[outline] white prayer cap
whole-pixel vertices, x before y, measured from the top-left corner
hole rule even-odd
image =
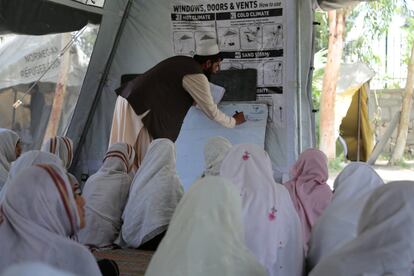
[[[196,51],[196,55],[205,56],[209,56],[216,55],[220,54],[219,48],[216,42],[214,41],[215,42],[210,42],[200,43],[197,47]]]

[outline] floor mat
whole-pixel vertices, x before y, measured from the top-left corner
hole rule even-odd
[[[154,253],[150,251],[145,251],[133,249],[118,249],[114,250],[97,251],[92,254],[98,259],[102,259],[104,258],[114,260],[118,264],[120,271],[120,276],[143,276]]]

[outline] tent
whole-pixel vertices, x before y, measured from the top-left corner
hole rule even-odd
[[[369,82],[374,76],[375,72],[364,63],[356,63],[352,64],[341,64],[336,93],[335,128],[337,137],[341,136],[345,141],[346,145],[346,159],[353,161],[367,161],[372,151],[374,138],[369,119],[368,112],[368,104]]]
[[[78,30],[89,22],[100,23],[100,28],[88,68],[72,118],[66,133],[74,141],[75,157],[71,170],[79,177],[83,174],[91,175],[106,151],[116,95],[113,90],[118,87],[122,75],[132,73],[141,73],[160,61],[177,53],[177,50],[190,54],[197,45],[189,42],[191,37],[195,41],[226,34],[226,39],[222,41],[218,39],[221,48],[230,52],[228,59],[235,65],[258,69],[262,74],[258,75],[258,91],[262,102],[267,102],[269,109],[269,119],[266,127],[265,148],[269,153],[276,171],[281,172],[284,178],[288,178],[288,169],[303,149],[314,146],[315,142],[315,132],[311,96],[311,85],[313,50],[313,14],[317,5],[323,8],[336,8],[343,7],[356,1],[337,0],[301,1],[256,0],[252,1],[222,0],[159,0],[155,1],[127,0],[86,1],[58,0],[0,0],[0,29],[3,33],[10,32],[25,34],[41,34],[63,32]],[[266,42],[267,50],[253,48],[258,40]],[[256,22],[260,26],[252,27],[241,24],[247,18]],[[243,59],[252,57],[265,62],[243,64]],[[236,30],[245,37],[235,40]],[[266,88],[265,82],[270,83],[271,89]],[[251,50],[237,51],[237,47]],[[263,25],[259,22],[271,22]],[[208,20],[211,16],[216,20]],[[184,25],[188,26],[180,29]]]
[[[352,97],[352,101],[346,115],[343,119],[340,128],[341,137],[343,137],[347,145],[347,159],[353,161],[361,161],[366,162],[369,158],[372,152],[374,145],[374,134],[370,124],[368,112],[368,101],[369,85],[365,82],[354,94]]]
[[[46,73],[41,82],[57,82],[60,72],[59,67],[60,59],[56,60],[60,52],[65,46],[70,38],[62,34],[55,34],[46,36],[38,36],[34,37],[25,35],[17,36],[10,40],[0,47],[0,64],[2,65],[0,69],[0,90],[5,88],[14,86],[20,84],[27,84],[37,81],[38,77],[44,73]],[[83,70],[87,65],[85,55],[80,48],[75,45],[73,49],[69,52],[70,58],[69,67],[67,71],[67,80],[66,84],[69,86],[81,86],[83,79]],[[52,66],[50,70],[47,70],[49,66]]]

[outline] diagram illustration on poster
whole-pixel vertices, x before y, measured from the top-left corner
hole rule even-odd
[[[232,51],[239,50],[240,48],[240,44],[239,29],[237,28],[218,28],[219,46],[222,51]]]
[[[217,42],[223,58],[221,65],[221,70],[238,69],[247,69],[251,68],[257,70],[257,99],[266,102],[270,106],[269,113],[276,124],[282,126],[285,122],[284,117],[285,111],[283,98],[286,63],[285,49],[287,28],[285,24],[284,11],[285,1],[276,0],[244,1],[240,0],[198,0],[194,3],[188,0],[173,0],[171,18],[174,49],[174,54],[193,54],[201,44],[210,41]]]
[[[263,28],[263,33],[264,49],[281,49],[283,46],[283,29],[281,24],[276,24],[278,25],[264,25]]]
[[[173,37],[174,35],[174,49],[175,53],[179,54],[188,55],[193,55],[195,52],[195,42],[193,32],[174,32]]]
[[[260,49],[262,44],[262,31],[261,27],[257,25],[258,26],[251,26],[241,27],[241,47],[242,49],[251,50]]]
[[[238,69],[243,69],[243,64],[242,64],[238,62],[228,61],[226,60],[222,62],[220,67],[221,69],[221,70]]]
[[[195,32],[195,37],[196,47],[203,44],[210,44],[212,40],[214,43],[216,40],[216,36],[214,32],[210,32],[200,31],[199,32]]]
[[[264,64],[264,84],[267,85],[271,85],[280,86],[282,85],[283,69],[283,65],[282,61],[278,61],[274,62],[275,61],[269,61]]]

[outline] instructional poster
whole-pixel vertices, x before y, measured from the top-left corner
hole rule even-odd
[[[200,0],[196,4],[192,1],[177,0],[172,3],[171,19],[172,25],[172,42],[174,53],[178,55],[194,55],[200,45],[210,41],[216,41],[224,58],[221,64],[221,70],[253,68],[257,70],[257,96],[258,100],[266,101],[273,106],[269,115],[281,126],[283,125],[283,108],[280,102],[283,91],[284,60],[284,46],[285,28],[283,24],[283,2],[274,0],[246,1],[230,1],[226,0],[216,1]],[[276,108],[274,104],[276,98],[278,103]]]
[[[217,42],[224,57],[221,68],[222,70],[252,68],[257,69],[258,75],[258,93],[283,93],[283,45],[284,30],[283,23],[283,6],[281,1],[225,1],[217,2],[207,1],[197,4],[187,4],[183,1],[178,1],[173,4],[171,17],[172,21],[172,34],[174,53],[178,55],[194,55],[198,47],[210,39]]]

